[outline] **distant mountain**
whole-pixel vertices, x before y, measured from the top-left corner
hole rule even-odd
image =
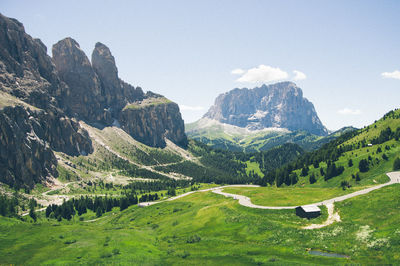
[[[320,121],[312,103],[303,97],[302,90],[292,82],[281,82],[270,85],[265,85],[251,89],[235,89],[220,95],[216,98],[215,103],[200,120],[186,125],[186,132],[189,137],[207,144],[212,147],[226,150],[251,152],[258,151],[265,151],[277,146],[287,143],[296,143],[306,150],[316,149],[333,139],[354,128],[348,127],[330,133]]]
[[[282,82],[270,85],[265,85],[251,89],[244,88],[242,89],[235,89],[220,95],[216,98],[215,103],[203,117],[211,119],[224,123],[252,130],[258,130],[268,128],[284,128],[293,131],[301,130],[319,136],[324,136],[328,134],[328,130],[322,124],[314,108],[313,104],[303,97],[302,90],[297,85],[292,82]]]

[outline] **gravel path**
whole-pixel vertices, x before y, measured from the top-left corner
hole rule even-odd
[[[334,213],[334,204],[332,203],[327,203],[326,205],[328,212],[328,217],[326,221],[321,224],[313,224],[303,227],[303,229],[318,229],[329,225],[335,222],[340,222],[341,220],[339,213],[337,212]]]
[[[357,196],[362,195],[389,185],[400,183],[400,172],[390,172],[386,175],[391,179],[386,183],[378,185],[368,188],[357,191],[349,194],[318,202],[308,205],[315,205],[319,206],[324,205],[327,207],[328,213],[328,218],[324,223],[320,224],[313,224],[303,227],[303,229],[318,229],[329,225],[335,222],[341,222],[340,216],[338,212],[334,212],[334,203],[342,201]],[[239,204],[250,208],[282,210],[283,209],[294,209],[299,206],[265,206],[257,205],[252,203],[250,198],[246,197],[246,196],[222,192],[222,189],[229,187],[260,187],[255,185],[226,185],[228,186],[223,186],[206,189],[197,191],[193,191],[189,192],[164,200],[165,201],[170,201],[178,199],[186,196],[196,192],[204,192],[208,191],[238,200]],[[150,202],[140,203],[139,206],[148,206],[159,203],[164,201],[159,201],[157,202]]]
[[[400,172],[391,172],[387,174],[390,179],[391,180],[386,183],[378,185],[368,188],[364,189],[345,195],[326,200],[310,204],[307,205],[318,205],[316,206],[331,204],[338,202],[360,195],[366,194],[374,190],[379,189],[383,187],[397,183],[400,183]],[[228,193],[222,192],[221,188],[224,187],[213,188],[213,192],[227,197],[231,197],[238,200],[241,205],[252,208],[267,209],[293,209],[299,206],[298,205],[294,206],[266,206],[256,205],[251,203],[251,199],[245,196]],[[229,186],[224,186],[227,187]]]
[[[234,187],[260,187],[257,185],[228,185],[206,189],[196,191],[192,191],[173,197],[167,199],[162,201],[146,202],[140,203],[139,206],[148,206],[156,204],[161,202],[168,201],[172,201],[186,196],[196,192],[204,192],[211,191],[214,193],[222,195],[226,197],[230,197],[234,199],[239,201],[239,204],[248,207],[252,208],[265,209],[295,209],[299,205],[293,206],[267,206],[257,205],[252,203],[250,198],[246,197],[246,196],[222,192],[223,188]],[[359,195],[366,194],[374,190],[379,189],[385,186],[391,185],[395,183],[400,183],[400,172],[391,172],[387,174],[390,179],[389,182],[361,190],[345,195],[307,205],[314,205],[321,206],[319,205],[333,206],[334,203],[342,201]]]
[[[314,203],[308,205],[315,205],[319,206],[324,205],[328,208],[328,218],[324,223],[320,224],[312,224],[302,228],[307,229],[314,229],[321,228],[325,226],[329,225],[336,221],[340,221],[340,217],[338,212],[334,212],[334,203],[338,202],[360,195],[366,194],[370,192],[395,183],[400,183],[400,172],[390,172],[386,175],[391,179],[387,183],[381,184],[345,195],[322,201]],[[146,202],[137,204],[142,207],[149,206],[163,202],[168,201],[172,201],[187,196],[196,192],[204,192],[211,191],[214,193],[218,194],[238,200],[239,204],[250,208],[282,210],[283,209],[294,209],[299,206],[267,206],[257,205],[252,203],[250,198],[246,197],[246,196],[222,192],[223,188],[234,187],[260,187],[257,185],[225,185],[227,186],[222,186],[211,188],[196,191],[192,191],[160,201]],[[42,193],[46,194],[52,190]],[[87,222],[97,221],[95,219]],[[27,216],[27,213],[22,214]]]

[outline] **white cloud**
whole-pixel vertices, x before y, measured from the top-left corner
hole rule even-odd
[[[362,113],[361,110],[357,109],[344,108],[342,109],[341,109],[337,111],[339,114],[346,115],[360,115]]]
[[[233,70],[232,69],[231,74],[238,75],[242,75],[245,71],[242,69],[238,68]]]
[[[400,79],[400,71],[398,70],[396,70],[392,72],[384,72],[380,75],[384,78],[387,78]]]
[[[293,78],[295,81],[302,80],[306,79],[307,77],[303,72],[296,70],[293,71],[293,72],[295,75],[295,77]]]
[[[284,71],[279,68],[275,68],[270,66],[262,65],[257,66],[259,67],[252,68],[242,72],[242,76],[236,80],[237,82],[258,83],[263,83],[275,81],[279,80],[283,80],[288,78],[288,73]],[[235,69],[235,74],[239,73],[238,69]],[[233,71],[232,72],[234,75]]]
[[[205,109],[204,107],[200,106],[191,106],[183,105],[179,105],[180,109],[180,110],[185,111],[200,111]]]

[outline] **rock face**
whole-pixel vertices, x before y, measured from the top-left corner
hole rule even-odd
[[[121,120],[120,125],[131,135],[146,144],[157,147],[165,147],[165,137],[180,145],[186,145],[187,141],[181,116],[177,105],[158,95],[151,93],[144,94],[141,88],[136,88],[119,79],[115,60],[110,51],[104,44],[97,43],[93,52],[91,63],[76,41],[70,38],[63,39],[52,47],[53,58],[48,57],[46,46],[38,39],[34,39],[26,33],[22,24],[14,19],[8,18],[0,14],[0,181],[11,185],[32,187],[34,183],[40,182],[48,176],[57,176],[57,162],[53,151],[60,151],[72,156],[83,155],[93,152],[91,140],[87,132],[81,128],[77,120],[82,120],[88,123],[101,126],[109,126],[116,120]]]
[[[63,106],[68,114],[91,123],[98,123],[106,126],[112,124],[114,120],[118,120],[123,129],[136,139],[148,145],[156,147],[162,147],[166,145],[164,138],[167,138],[179,145],[185,145],[187,141],[184,131],[184,124],[178,106],[161,96],[153,93],[144,94],[140,87],[135,88],[121,80],[118,76],[118,71],[113,57],[108,47],[101,43],[96,43],[92,56],[92,64],[88,59],[77,43],[72,38],[66,38],[53,46],[53,58],[61,80],[67,84],[67,91],[64,98]]]
[[[87,132],[82,130],[77,123],[65,117],[55,114],[51,114],[41,110],[37,110],[22,106],[8,106],[0,111],[0,181],[17,188],[25,186],[32,187],[35,183],[43,181],[48,176],[57,176],[56,168],[57,164],[53,151],[62,151],[70,155],[86,154],[93,151],[90,138],[88,137]]]
[[[42,181],[48,176],[57,176],[56,168],[57,162],[52,150],[60,151],[72,155],[93,152],[91,141],[86,131],[80,128],[79,124],[66,117],[60,107],[60,100],[67,87],[60,80],[56,68],[51,59],[47,54],[47,49],[41,41],[33,38],[25,33],[23,25],[17,21],[6,17],[0,14],[0,91],[0,145],[1,149],[0,162],[0,180],[8,184],[19,187],[24,186],[32,187],[34,183]]]
[[[159,95],[147,92],[146,97],[143,101],[128,105],[124,109],[121,113],[119,121],[120,121],[122,128],[136,139],[150,146],[159,147],[164,147],[166,144],[164,139],[166,138],[183,147],[187,145],[187,138],[184,131],[184,123],[181,117],[178,105]]]
[[[94,71],[89,60],[85,54],[80,48],[78,43],[69,37],[60,41],[54,45],[52,50],[54,62],[61,80],[69,85],[62,98],[62,106],[65,110],[67,114],[89,122],[101,122],[107,124],[112,122],[111,114],[105,108],[104,101],[101,89],[101,85],[97,75]]]
[[[46,108],[50,105],[55,103],[55,99],[50,96],[60,94],[62,87],[59,82],[55,67],[51,59],[46,53],[46,48],[39,39],[34,39],[25,33],[23,25],[15,19],[8,18],[0,14],[0,78],[1,90],[11,94],[31,104],[42,108]]]
[[[93,68],[100,80],[105,105],[111,112],[114,117],[118,117],[119,112],[128,104],[133,102],[142,100],[144,97],[144,93],[140,87],[135,88],[119,79],[114,57],[112,55],[108,47],[99,42],[95,44],[95,48],[92,54],[92,64]]]
[[[250,129],[255,130],[273,127],[280,128],[286,128],[290,130],[303,130],[316,135],[327,135],[328,131],[322,124],[314,108],[313,104],[304,97],[301,89],[291,82],[282,82],[271,85],[265,85],[252,89],[236,89],[220,95],[216,98],[215,103],[204,116],[204,117],[216,120],[220,122]]]

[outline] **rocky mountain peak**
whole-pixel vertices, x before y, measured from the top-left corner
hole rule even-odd
[[[93,152],[92,142],[88,133],[80,125],[79,119],[91,125],[102,127],[111,126],[114,122],[136,139],[152,146],[162,147],[166,145],[165,138],[183,146],[187,144],[183,121],[177,104],[171,102],[165,98],[151,93],[145,95],[140,87],[135,87],[119,79],[115,60],[107,46],[101,43],[96,44],[92,56],[92,64],[75,39],[65,38],[52,46],[53,59],[47,55],[47,48],[39,39],[35,39],[26,33],[22,24],[14,19],[8,18],[0,14],[0,182],[5,182],[15,187],[26,186],[32,187],[34,183],[46,180],[49,175],[57,176],[57,161],[53,151],[59,151],[72,156],[83,155]]]
[[[90,62],[86,55],[77,42],[71,38],[66,38],[54,44],[52,50],[54,62],[61,80],[68,86],[62,100],[62,104],[68,114],[90,122],[98,122],[108,124],[112,122],[111,115],[104,108],[103,99],[101,93],[101,83]]]
[[[302,89],[292,82],[282,82],[270,85],[264,85],[251,89],[244,88],[242,89],[237,88],[226,93],[220,95],[216,98],[215,103],[203,117],[216,120],[220,122],[250,129],[255,130],[274,127],[277,128],[286,128],[290,130],[303,130],[318,135],[326,135],[328,132],[321,122],[314,108],[313,104],[303,97]]]
[[[53,56],[53,60],[56,66],[58,73],[67,84],[73,81],[75,76],[76,83],[80,81],[79,77],[87,77],[87,81],[91,92],[98,94],[100,93],[100,90],[97,78],[93,70],[90,62],[86,55],[77,42],[73,38],[68,37],[60,41],[53,45],[52,52]]]
[[[118,71],[116,66],[114,57],[112,56],[111,52],[107,46],[99,42],[97,42],[93,51],[92,56],[92,65],[94,69],[105,86],[108,87],[121,88],[120,82],[118,76]]]

